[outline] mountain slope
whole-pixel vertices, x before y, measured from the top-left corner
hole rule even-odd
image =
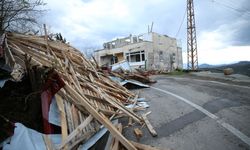
[[[199,66],[200,70],[208,70],[212,72],[221,72],[224,70],[222,69],[228,68],[232,68],[236,74],[241,74],[245,75],[250,76],[250,61],[240,61],[240,62],[232,64],[224,65],[218,65],[214,66],[216,65],[203,64]]]

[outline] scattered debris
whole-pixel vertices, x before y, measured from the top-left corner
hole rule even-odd
[[[134,146],[140,150],[160,150],[160,149],[147,145],[139,143],[132,141],[130,141]],[[166,150],[167,150],[167,149],[166,148]]]
[[[131,72],[132,70],[129,64],[126,60],[122,60],[124,61],[121,61],[112,65],[112,69],[110,69],[114,72],[122,72],[120,71],[125,72]]]
[[[61,134],[60,136],[61,140],[56,142],[47,135],[41,136],[47,149],[75,149],[79,148],[98,132],[104,126],[111,134],[115,141],[115,148],[113,144],[112,148],[119,149],[119,143],[128,150],[143,149],[147,149],[147,147],[141,145],[130,141],[121,134],[122,128],[121,124],[118,129],[112,124],[111,120],[120,114],[132,118],[133,121],[142,124],[144,120],[149,129],[150,123],[144,115],[143,119],[128,108],[124,105],[135,105],[134,94],[124,87],[108,78],[102,71],[98,71],[91,62],[86,59],[79,51],[67,44],[60,41],[51,41],[47,35],[43,36],[24,35],[15,33],[7,33],[3,35],[4,42],[2,46],[5,60],[7,65],[11,68],[11,77],[16,81],[21,81],[24,76],[28,76],[34,88],[37,82],[42,82],[41,95],[42,110],[44,133],[54,135],[54,127],[51,123],[55,124],[60,126]],[[52,102],[58,106],[57,115],[60,115],[60,120],[52,121],[49,116]],[[43,72],[36,75],[36,68],[42,68]],[[17,142],[15,146],[17,146],[24,143]],[[39,75],[40,79],[35,78]],[[53,98],[55,101],[51,102]],[[22,126],[18,124],[16,126]],[[149,81],[147,78],[144,79]]]
[[[119,140],[115,138],[113,138],[113,140],[111,141],[113,141],[110,148],[112,150],[120,150],[119,145]],[[120,122],[116,127],[121,134],[122,132],[122,126]]]
[[[149,78],[149,76],[157,73],[157,72],[152,70],[148,71],[138,69],[134,70],[132,70],[129,64],[126,60],[124,60],[122,61],[112,65],[112,68],[110,72],[107,68],[103,68],[102,71],[105,74],[109,75],[114,80],[119,81],[122,85],[126,86],[126,84],[131,84],[140,86],[145,87],[147,87],[148,86],[143,84],[153,83],[157,82],[156,81]],[[101,68],[96,64],[97,68]],[[116,78],[118,79],[115,79]]]
[[[138,128],[135,128],[134,131],[135,135],[137,139],[138,142],[139,140],[143,135],[142,131]]]
[[[134,89],[139,87],[140,88],[149,88],[149,85],[147,85],[135,80],[128,80],[117,77],[111,76],[110,77],[113,81],[117,82],[121,85],[127,88],[128,89]]]
[[[117,72],[115,73],[110,73],[114,76],[119,77],[123,79],[130,80],[135,80],[145,84],[150,83],[154,83],[157,81],[150,79],[148,74],[140,74],[140,72],[131,72],[127,73],[121,72]]]
[[[152,135],[153,137],[157,136],[157,133],[149,121],[146,115],[144,114],[142,114],[142,118],[143,118],[146,125],[149,131]]]

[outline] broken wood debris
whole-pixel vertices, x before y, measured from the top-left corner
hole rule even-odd
[[[160,149],[147,145],[139,143],[133,141],[129,141],[139,150],[160,150]],[[167,148],[166,150],[168,150]]]
[[[110,149],[113,150],[119,150],[119,139],[118,141],[115,137],[115,139],[113,139],[113,141],[112,145]],[[121,134],[122,132],[122,125],[120,122],[116,127]]]
[[[143,135],[142,131],[138,128],[135,128],[134,131],[135,135],[137,139],[138,142]]]
[[[25,35],[14,33],[7,33],[2,36],[5,41],[3,44],[4,52],[3,56],[7,64],[12,70],[12,76],[15,81],[20,81],[25,74],[29,72],[29,69],[37,66],[49,69],[42,75],[45,82],[51,80],[48,85],[43,91],[49,93],[53,96],[55,95],[56,101],[59,108],[60,114],[62,138],[62,144],[58,147],[53,147],[53,145],[47,145],[51,148],[62,149],[67,148],[69,149],[76,148],[97,132],[102,125],[108,129],[114,138],[129,150],[134,150],[138,148],[124,137],[118,129],[114,127],[109,118],[113,118],[117,115],[119,115],[118,111],[130,118],[134,121],[141,124],[144,120],[128,108],[125,107],[125,104],[135,104],[133,99],[135,95],[122,86],[110,79],[95,67],[94,64],[86,59],[83,54],[76,49],[67,44],[57,41],[52,41],[47,35],[43,36]],[[54,75],[58,76],[56,79],[51,77]],[[148,121],[144,119],[147,125]],[[60,85],[58,88],[59,81],[60,79]]]
[[[155,83],[156,81],[151,79],[149,76],[153,74],[156,74],[156,72],[151,70],[152,71],[148,71],[137,69],[133,70],[129,65],[129,63],[125,60],[124,60],[112,65],[112,71],[106,69],[101,70],[103,73],[108,74],[111,76],[121,78],[119,79],[128,80],[135,80],[145,84],[148,83]],[[98,68],[100,68],[97,64],[96,62],[97,69]]]
[[[153,137],[157,136],[157,133],[150,122],[149,121],[146,115],[144,114],[142,114],[142,118],[143,118],[146,125],[149,131],[152,135]]]

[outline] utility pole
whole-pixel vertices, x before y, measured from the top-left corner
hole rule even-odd
[[[187,69],[189,70],[193,70],[193,71],[198,69],[198,57],[197,48],[196,31],[195,22],[194,7],[193,0],[187,0]]]

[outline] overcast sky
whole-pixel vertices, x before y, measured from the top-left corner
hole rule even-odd
[[[178,31],[186,11],[186,0],[46,0],[48,12],[44,17],[44,21],[47,25],[50,31],[56,33],[60,32],[71,44],[83,52],[87,49],[92,48],[96,49],[101,48],[103,43],[119,37],[123,37],[132,34],[146,33],[149,25],[154,21],[153,31],[161,34],[165,34],[178,39],[182,40],[183,58],[183,62],[186,63],[186,17],[178,34]],[[250,61],[250,0],[194,0],[198,48],[199,64],[205,63],[214,64],[222,64],[245,60]]]

